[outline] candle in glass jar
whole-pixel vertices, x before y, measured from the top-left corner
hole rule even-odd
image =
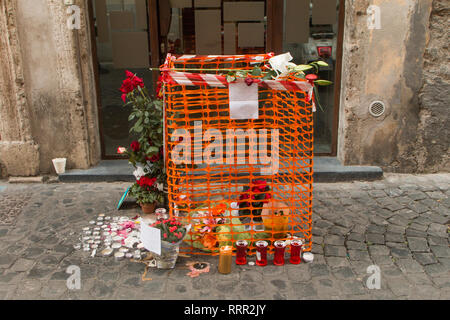
[[[260,240],[262,241],[256,241],[256,264],[259,266],[266,266],[267,264],[267,254],[268,242]]]
[[[284,258],[286,243],[283,241],[279,240],[274,243],[275,254],[274,255],[274,265],[281,266],[285,264],[285,260]]]
[[[247,252],[248,242],[244,240],[239,240],[237,241],[236,242],[237,253],[236,256],[236,264],[239,265],[243,265],[247,264],[247,260],[246,258]]]
[[[301,240],[297,239],[291,241],[291,248],[290,263],[293,264],[300,264],[301,262],[301,254],[303,242]]]
[[[228,274],[231,272],[232,256],[232,247],[230,246],[224,246],[220,248],[219,264],[218,271],[222,274]]]

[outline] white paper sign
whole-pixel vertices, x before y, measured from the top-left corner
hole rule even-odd
[[[236,83],[230,83],[229,86],[230,119],[258,119],[259,115],[258,110],[258,84],[254,83],[249,86],[244,82],[240,82]]]
[[[140,239],[146,249],[156,254],[160,255],[161,253],[161,230],[159,229],[148,226],[146,223],[141,223],[141,228]]]

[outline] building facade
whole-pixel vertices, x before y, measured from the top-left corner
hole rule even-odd
[[[127,109],[121,106],[119,87],[125,68],[140,73],[149,88],[156,78],[147,67],[158,66],[168,52],[179,54],[236,54],[271,51],[278,53],[290,51],[298,64],[321,59],[329,61],[330,69],[324,71],[323,77],[334,81],[334,86],[320,93],[325,110],[316,112],[317,155],[337,156],[345,165],[378,165],[386,171],[411,173],[449,171],[450,121],[449,2],[445,0],[271,0],[262,1],[204,0],[171,1],[167,0],[0,0],[0,170],[2,176],[30,176],[53,173],[52,159],[66,156],[68,168],[90,168],[104,159],[116,158],[114,149],[129,142]]]

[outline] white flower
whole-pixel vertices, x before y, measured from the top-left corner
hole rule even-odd
[[[279,55],[272,57],[274,58],[269,59],[269,62],[273,69],[278,73],[285,74],[289,71],[287,67],[292,67],[293,64],[289,62],[294,59],[293,58],[289,52]]]
[[[133,173],[137,180],[139,180],[143,175],[144,177],[146,173],[145,172],[143,167],[139,166],[138,166],[136,170]]]

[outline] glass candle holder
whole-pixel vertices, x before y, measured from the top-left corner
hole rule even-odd
[[[296,239],[291,241],[291,245],[290,262],[292,264],[300,264],[301,262],[301,253],[303,244],[302,240]]]
[[[224,246],[220,248],[219,264],[218,269],[219,273],[224,274],[228,274],[231,272],[232,256],[232,250],[233,250],[232,246]]]
[[[236,264],[239,265],[243,265],[247,264],[247,260],[246,255],[247,257],[247,252],[248,242],[244,240],[239,240],[237,241],[236,242],[236,246],[237,250],[236,257]]]
[[[268,242],[260,240],[256,242],[256,264],[259,266],[266,266],[267,264],[267,256]]]
[[[285,264],[285,260],[284,257],[286,245],[285,241],[283,241],[279,240],[274,243],[275,254],[274,255],[274,265],[281,266]]]

